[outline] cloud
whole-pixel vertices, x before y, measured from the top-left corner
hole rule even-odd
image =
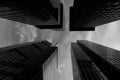
[[[38,36],[37,32],[37,28],[33,27],[35,26],[24,24],[25,25],[21,25],[20,23],[17,23],[16,28],[17,26],[18,32],[15,33],[18,34],[20,37],[20,43],[26,42],[30,42],[35,40]]]

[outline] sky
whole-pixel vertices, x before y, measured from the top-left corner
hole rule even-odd
[[[119,38],[120,32],[120,21],[115,21],[107,24],[101,25],[96,27],[95,31],[78,31],[74,32],[69,31],[69,7],[73,5],[73,0],[61,0],[62,4],[63,2],[64,8],[65,18],[64,25],[65,31],[46,30],[37,29],[32,25],[25,24],[0,18],[0,47],[3,47],[13,45],[29,42],[34,41],[38,41],[47,40],[53,43],[54,44],[58,43],[60,44],[74,42],[77,40],[87,40],[101,44],[115,49],[120,50],[120,36]]]
[[[74,32],[66,31],[62,31],[46,30],[41,30],[34,27],[34,26],[21,23],[8,20],[4,19],[0,19],[0,47],[2,47],[12,45],[28,42],[35,41],[47,40],[53,43],[54,44],[58,42],[58,43],[62,43],[75,42],[77,40],[87,40],[101,44],[115,49],[120,50],[120,36],[119,38],[120,32],[120,22],[119,20],[114,22],[109,23],[104,25],[98,26],[96,27],[95,31],[78,31]]]
[[[12,21],[5,19],[0,18],[0,47],[3,47],[12,45],[21,44],[22,43],[34,41],[34,40],[37,36],[37,30],[34,26],[21,23],[13,21]]]

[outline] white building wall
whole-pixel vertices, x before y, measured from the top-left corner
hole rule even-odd
[[[45,63],[43,66],[44,68],[43,74],[44,80],[73,80],[73,78],[72,65],[71,60],[70,47],[70,43],[66,43],[58,47],[58,50],[55,51],[56,54],[51,56],[53,58],[49,58]],[[58,56],[57,54],[58,51]]]

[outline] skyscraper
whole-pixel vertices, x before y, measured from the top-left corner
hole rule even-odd
[[[46,41],[42,41],[44,42],[35,42],[24,44],[22,44],[18,46],[11,46],[3,48],[0,49],[0,79],[3,80],[43,80],[43,68],[42,66],[44,62],[48,59],[57,48],[55,47],[51,47],[50,43]]]
[[[27,24],[33,25],[37,27],[38,28],[44,28],[44,29],[48,28],[46,29],[51,28],[49,29],[54,28],[62,28],[62,26],[60,26],[60,19],[62,18],[60,12],[61,12],[60,8],[62,8],[62,7],[59,0],[40,0],[36,1],[32,0],[28,1],[30,0],[22,0],[18,1],[12,0],[14,1],[1,0],[0,3],[0,17],[3,18],[10,20],[11,20],[24,23]]]
[[[73,73],[75,74],[74,77],[75,79],[73,80],[80,80],[77,78],[88,80],[110,80],[119,79],[120,77],[119,78],[120,70],[119,63],[120,57],[119,53],[120,51],[115,50],[111,48],[100,45],[92,42],[83,40],[79,40],[79,41],[76,42],[78,43],[72,43],[72,49],[74,54],[72,54],[74,59],[72,59],[73,63],[75,64],[76,61],[76,65],[72,65],[76,67],[73,67]],[[77,69],[79,70],[79,71],[76,75],[74,71]]]
[[[94,0],[74,0],[74,4],[73,7],[70,8],[70,30],[73,31],[82,31],[89,30],[87,31],[91,30],[94,31],[96,26],[97,26],[109,23],[120,19],[119,13],[120,11],[119,12],[120,6],[119,7],[120,1],[112,1],[96,0],[98,1]]]

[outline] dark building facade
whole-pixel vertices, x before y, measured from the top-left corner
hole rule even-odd
[[[27,24],[34,25],[38,28],[45,28],[43,29],[50,28],[62,28],[62,26],[60,25],[61,13],[60,15],[61,9],[59,8],[62,8],[62,3],[61,5],[59,0],[35,0],[37,1],[33,0],[22,0],[18,1],[14,0],[13,1],[1,0],[0,3],[0,17],[3,18],[10,20],[11,20],[24,23]]]
[[[119,67],[120,63],[120,51],[118,51],[114,49],[100,45],[89,41],[84,40],[80,40],[78,41],[76,42],[78,43],[72,43],[72,52],[73,50],[72,57],[72,63],[74,64],[73,67],[74,80],[82,80],[80,79],[85,80],[119,80],[120,78],[119,73],[120,75],[120,65]]]
[[[0,49],[0,80],[43,80],[43,66],[42,68],[43,63],[47,60],[49,56],[51,56],[53,52],[58,48],[56,47],[51,47],[51,43],[50,43],[46,41],[41,41],[43,42],[35,42],[23,44],[21,45],[11,46],[3,48]]]
[[[70,30],[73,31],[80,31],[89,30],[87,31],[91,30],[94,31],[96,26],[102,25],[108,23],[118,20],[120,20],[120,1],[116,0],[118,1],[114,1],[98,0],[74,0],[74,6],[70,8]]]

